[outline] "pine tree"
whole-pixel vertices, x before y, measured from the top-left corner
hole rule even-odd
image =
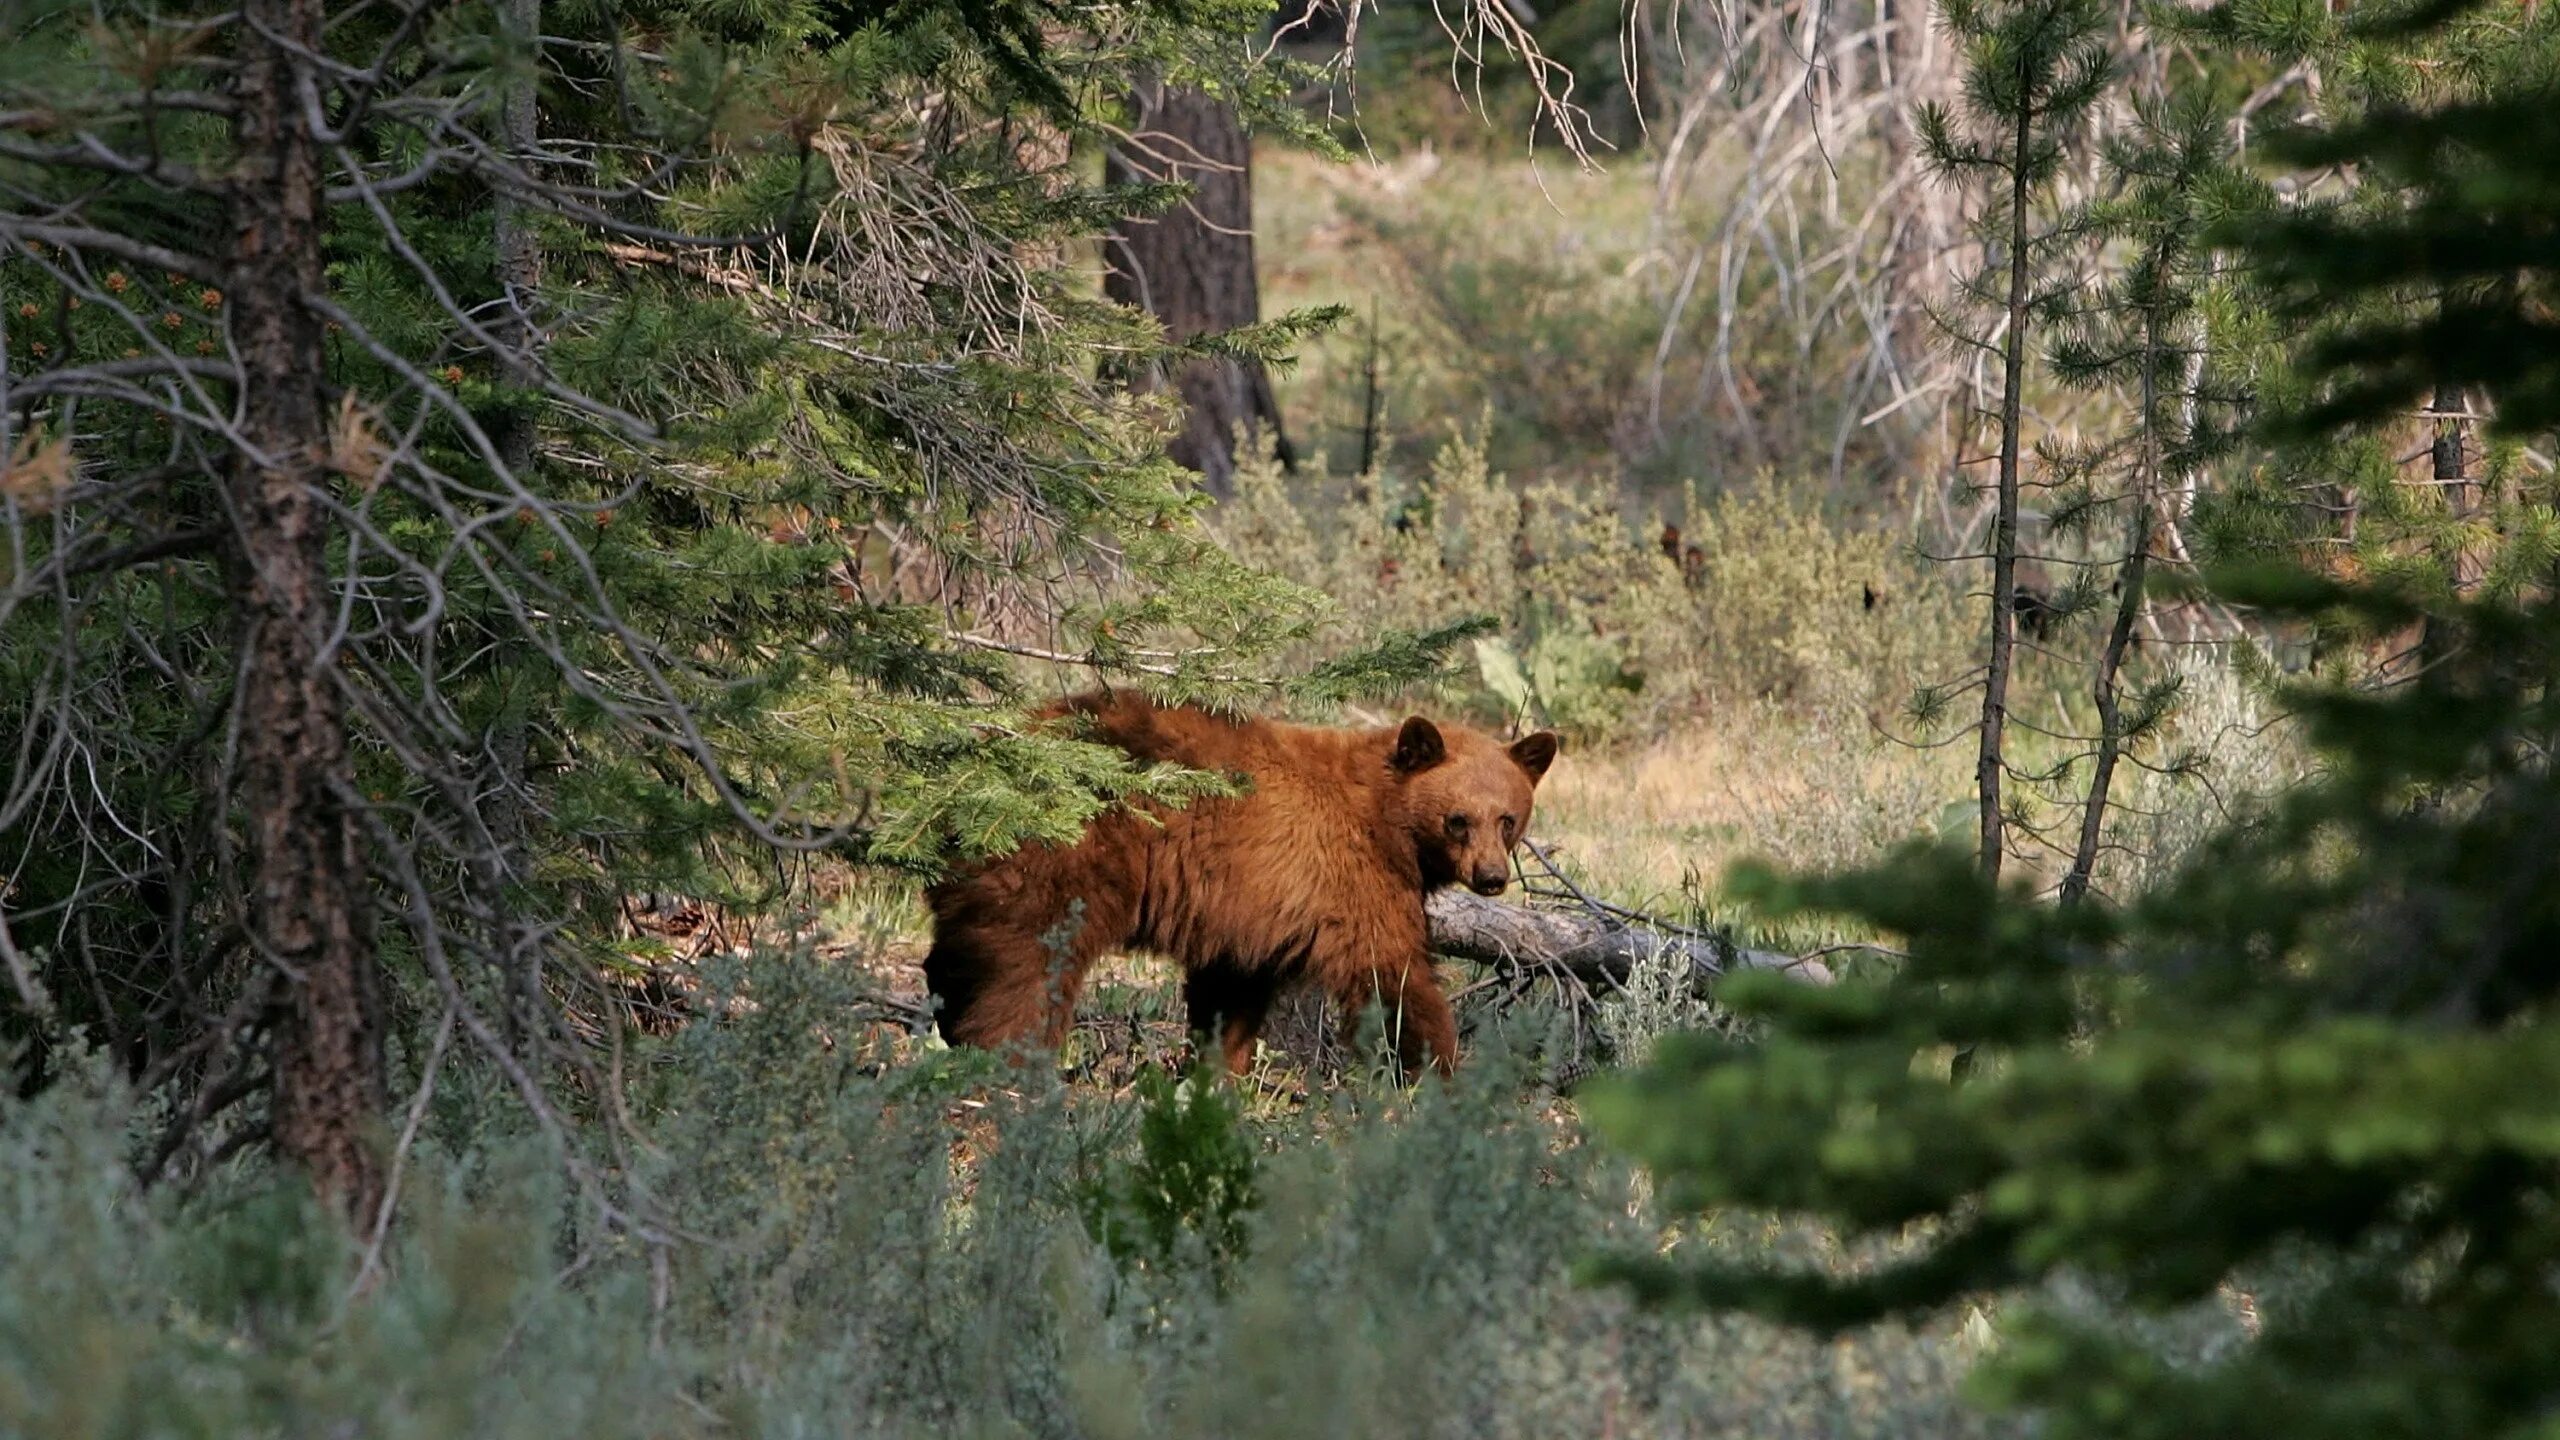
[[[2221,593],[2270,617],[2341,616],[2380,634],[2433,618],[2463,637],[2464,683],[2372,691],[2297,680],[2282,689],[2327,761],[2319,779],[2226,830],[2155,891],[2120,909],[2044,906],[1993,885],[1964,854],[1927,849],[1845,878],[1748,881],[1766,904],[1857,916],[1902,938],[1907,957],[1885,980],[1822,991],[1738,981],[1725,993],[1767,1026],[1761,1045],[1691,1037],[1592,1099],[1594,1118],[1648,1163],[1679,1204],[1807,1214],[1892,1253],[1852,1267],[1789,1269],[1633,1254],[1601,1268],[1650,1299],[1750,1309],[1829,1331],[1999,1293],[2018,1297],[1975,1379],[1981,1398],[2038,1411],[2051,1435],[2372,1437],[2541,1434],[2560,1399],[2546,1335],[2560,1308],[2560,982],[2560,896],[2547,837],[2560,817],[2560,599],[2539,583],[2460,594],[2415,572],[2354,581],[2262,564],[2220,571]],[[2299,154],[2378,170],[2428,203],[2236,223],[2222,239],[2334,321],[2299,367],[2306,385],[2261,422],[2261,436],[2336,457],[2341,436],[2452,379],[2490,408],[2494,441],[2548,432],[2560,355],[2543,330],[2558,252],[2529,243],[2560,221],[2546,86],[2501,83],[2476,98],[2354,121],[2302,140]],[[2205,1345],[2170,1349],[2148,1316],[2205,1323],[2218,1292],[2255,1291],[2256,1322]],[[2469,292],[2462,329],[2408,294]],[[1949,1083],[1950,1047],[1984,1057],[1968,1084]],[[2484,358],[2455,360],[2459,337],[2488,345]]]
[[[2250,379],[2262,410],[2291,416],[2283,440],[2197,513],[2204,544],[2216,554],[2291,556],[2338,575],[2387,577],[2465,594],[2507,592],[2537,573],[2547,525],[2525,478],[2539,466],[2515,437],[2544,423],[2529,412],[2519,432],[2479,424],[2491,396],[2549,415],[2549,399],[2519,392],[2507,356],[2549,338],[2532,330],[2535,296],[2510,287],[2542,243],[2531,230],[2535,165],[2527,150],[2549,134],[2535,96],[2549,91],[2560,55],[2560,22],[2537,6],[2515,14],[2457,5],[2442,25],[2425,24],[2435,7],[2334,13],[2238,0],[2184,22],[2189,33],[2239,63],[2277,72],[2268,93],[2295,85],[2307,131],[2280,107],[2259,118],[2253,156],[2277,183],[2227,197],[2232,216],[2270,235],[2263,263],[2245,274],[2247,304],[2267,312]],[[2308,621],[2320,652],[2358,657],[2349,675],[2387,682],[2450,675],[2456,640],[2437,622],[2394,637],[2356,633],[2343,613]],[[2489,126],[2475,137],[2436,130],[2438,122]],[[2451,229],[2485,218],[2494,228],[2473,234]],[[2502,201],[2480,187],[2522,187]],[[2350,172],[2335,162],[2349,152],[2364,161]],[[2370,248],[2335,243],[2352,231]]]
[[[1963,343],[1997,345],[2001,366],[1994,507],[1988,554],[1991,569],[1988,634],[1977,735],[1978,859],[1986,874],[1997,878],[2008,849],[2003,791],[2008,700],[2016,644],[2020,498],[2026,438],[2024,404],[2033,322],[2050,298],[2055,252],[2077,237],[2039,212],[2114,69],[2102,8],[2085,0],[1961,0],[1946,7],[1944,19],[1965,53],[1966,83],[1961,112],[1930,104],[1917,117],[1923,145],[1937,168],[1958,182],[1980,181],[1982,209],[1977,225],[1990,269],[1967,288],[1970,297],[1996,309],[1996,342],[1960,338]],[[1926,714],[1945,704],[1942,691],[1918,706]]]
[[[2137,103],[2131,125],[2104,146],[2101,197],[2087,206],[2078,222],[2096,244],[2118,246],[2113,273],[2083,289],[2090,296],[2062,318],[2050,363],[2064,383],[2119,395],[2127,421],[2119,433],[2054,459],[2060,477],[2047,524],[2053,537],[2084,538],[2103,524],[2122,527],[2111,573],[2100,562],[2081,566],[2073,583],[2049,600],[2049,625],[2095,610],[2107,617],[2091,684],[2097,731],[2052,774],[2069,777],[2088,764],[2058,899],[2067,905],[2083,902],[2097,881],[2114,778],[2129,750],[2154,734],[2173,712],[2180,685],[2174,672],[2137,683],[2130,676],[2164,505],[2190,485],[2219,442],[2211,427],[2197,422],[2217,398],[2205,365],[2206,216],[2228,173],[2222,113],[2209,100],[2153,96]]]
[[[1005,724],[1023,656],[1047,657],[1185,697],[1232,703],[1284,679],[1256,661],[1302,632],[1321,600],[1241,569],[1200,532],[1188,479],[1159,455],[1162,407],[1117,393],[1090,357],[1151,352],[1143,320],[1082,290],[1058,256],[1099,233],[1124,204],[1016,143],[1033,122],[1091,143],[1134,66],[1201,53],[1246,78],[1238,7],[894,7],[856,13],[795,0],[619,13],[574,5],[395,9],[265,0],[268,10],[16,7],[0,23],[0,448],[8,558],[0,560],[1,952],[23,1088],[47,1082],[46,1046],[79,1029],[111,1046],[172,1118],[141,1164],[168,1174],[270,1137],[364,1226],[379,1219],[386,1086],[427,1084],[449,1032],[561,1136],[612,1084],[588,1037],[611,1033],[609,921],[628,890],[768,899],[799,856],[918,868],[1074,831],[1117,796],[1197,794],[1203,778],[1134,773],[1117,753]],[[1404,637],[1311,683],[1351,685],[1433,662],[1452,636]]]
[[[1189,192],[1178,204],[1155,215],[1133,215],[1114,228],[1106,249],[1105,289],[1115,298],[1156,316],[1174,342],[1257,324],[1262,319],[1252,216],[1252,149],[1241,118],[1230,104],[1209,93],[1149,77],[1131,96],[1132,139],[1108,153],[1114,179],[1130,184],[1182,182]],[[1174,374],[1137,376],[1141,388],[1169,388],[1181,395],[1184,425],[1170,449],[1175,459],[1201,474],[1203,486],[1215,497],[1233,496],[1238,431],[1259,438],[1267,429],[1269,446],[1287,468],[1296,459],[1267,371],[1258,362],[1212,355],[1189,359]]]

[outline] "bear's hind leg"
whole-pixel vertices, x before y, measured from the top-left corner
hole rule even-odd
[[[938,914],[933,945],[923,965],[929,987],[938,1002],[938,1020],[945,1043],[998,1049],[1040,1047],[1055,1051],[1071,1029],[1085,974],[1099,957],[1126,936],[1127,905],[1108,902],[1070,908],[1053,923],[1039,927],[980,911]]]

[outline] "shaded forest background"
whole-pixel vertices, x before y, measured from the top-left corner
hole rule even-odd
[[[1318,8],[1177,4],[272,0],[156,9],[19,0],[0,9],[0,877],[0,1430],[12,1434],[2531,1434],[2560,1385],[2543,1349],[2560,1265],[2551,696],[2560,370],[2560,23],[2537,4],[2106,6],[2088,0]],[[916,977],[922,880],[1133,803],[1183,803],[1217,784],[1029,727],[1027,709],[1092,683],[1343,724],[1430,712],[1569,737],[1521,860],[1530,905],[1616,935],[1634,960],[1452,958],[1470,1062],[1458,1085],[1396,1088],[1363,1035],[1291,1030],[1244,1085],[1192,1080],[1167,978],[1143,959],[1108,966],[1057,1069],[1027,1076],[939,1044]],[[1697,958],[1734,941],[1823,969],[1728,976]]]

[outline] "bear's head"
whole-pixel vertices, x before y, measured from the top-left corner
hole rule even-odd
[[[1559,751],[1557,735],[1543,730],[1507,744],[1463,728],[1445,731],[1417,715],[1402,722],[1388,759],[1395,790],[1390,801],[1391,817],[1412,836],[1426,885],[1464,884],[1482,895],[1499,895],[1510,881],[1512,852],[1529,825],[1535,788]]]

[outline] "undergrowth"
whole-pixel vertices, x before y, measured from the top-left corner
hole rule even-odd
[[[459,1084],[446,1087],[405,1169],[405,1219],[375,1271],[270,1173],[244,1164],[193,1196],[137,1192],[127,1178],[132,1112],[102,1067],[33,1101],[0,1102],[0,1434],[58,1440],[132,1436],[1092,1436],[1954,1436],[1991,1433],[1953,1394],[1970,1350],[1953,1326],[1824,1345],[1752,1323],[1649,1315],[1572,1280],[1572,1265],[1604,1242],[1669,1243],[1629,1171],[1588,1147],[1560,1105],[1522,1097],[1523,1056],[1487,1049],[1456,1085],[1406,1094],[1357,1083],[1300,1107],[1238,1106],[1164,1079],[1131,1100],[1053,1087],[1011,1093],[959,1062],[885,1066],[840,1023],[853,998],[834,966],[767,955],[756,964],[752,1001],[638,1056],[629,1098],[655,1145],[625,1179],[678,1239],[646,1244],[562,1183],[536,1138],[497,1132]],[[1770,1237],[1704,1228],[1680,1244],[1767,1245]]]

